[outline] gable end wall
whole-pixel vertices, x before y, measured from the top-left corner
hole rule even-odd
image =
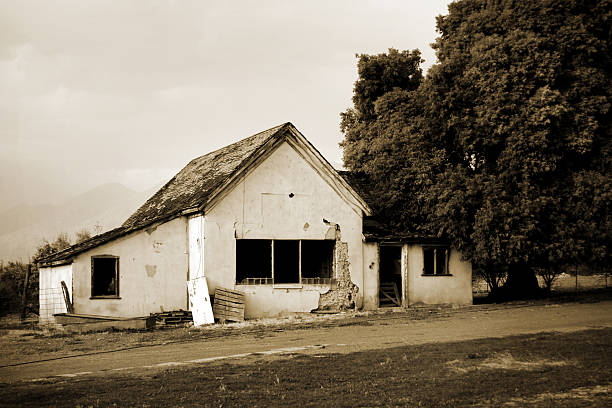
[[[218,287],[240,290],[246,293],[246,306],[245,311],[247,316],[270,316],[290,312],[307,312],[318,307],[319,295],[330,290],[330,285],[303,285],[291,288],[268,285],[236,285],[236,239],[335,239],[335,226],[340,227],[341,241],[347,244],[351,279],[360,289],[357,295],[356,308],[361,306],[363,286],[362,247],[362,216],[330,187],[303,157],[285,141],[243,179],[218,203],[204,215],[204,271],[211,293]]]

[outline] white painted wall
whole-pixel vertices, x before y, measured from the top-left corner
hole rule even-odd
[[[470,262],[461,260],[460,252],[451,248],[449,262],[449,273],[453,276],[423,276],[424,259],[422,246],[417,244],[404,244],[402,248],[402,304],[406,307],[417,303],[430,304],[472,304],[472,271]],[[365,283],[364,298],[364,309],[369,310],[377,309],[379,305],[379,242],[368,242],[363,244],[364,264],[364,279]]]
[[[73,293],[72,278],[72,265],[62,265],[54,267],[44,267],[39,269],[39,322],[42,324],[49,324],[54,322],[53,314],[58,313],[66,313],[67,310],[61,285],[61,281],[64,281],[68,290],[71,301]]]
[[[360,288],[356,304],[360,308],[363,302],[363,268],[362,215],[351,208],[315,171],[302,156],[284,142],[264,161],[249,174],[228,194],[205,214],[204,234],[206,244],[204,250],[204,269],[212,295],[217,286],[243,291],[246,295],[245,313],[247,317],[271,316],[289,312],[306,312],[318,307],[319,293],[329,291],[329,285],[313,285],[295,286],[291,288],[259,285],[235,285],[236,257],[236,238],[255,239],[321,239],[334,237],[334,226],[324,223],[323,219],[340,226],[342,240],[348,243],[351,279]]]
[[[186,309],[188,305],[187,283],[188,275],[187,220],[184,216],[162,224],[135,232],[80,254],[74,259],[73,268],[74,305],[76,313],[124,317],[146,316],[153,312]],[[91,257],[96,255],[108,255],[119,256],[119,299],[91,299]]]
[[[463,261],[459,252],[451,248],[449,262],[449,270],[450,276],[423,275],[424,262],[424,258],[422,246],[418,245],[406,245],[407,254],[408,296],[408,302],[410,305],[418,303],[429,304],[472,304],[472,270],[471,263],[467,261]]]

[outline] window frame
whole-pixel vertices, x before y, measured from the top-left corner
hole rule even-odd
[[[431,277],[452,276],[449,269],[449,263],[450,255],[451,251],[450,246],[444,245],[429,245],[422,247],[423,259],[423,265],[422,276],[427,277]],[[445,251],[445,263],[443,273],[437,273],[438,268],[437,267],[437,250],[441,250]],[[428,250],[433,250],[433,273],[426,273],[426,258],[426,251],[430,251]]]
[[[90,260],[91,268],[91,294],[90,299],[120,299],[120,265],[119,256],[109,255],[93,255]],[[114,275],[115,283],[115,294],[111,295],[95,295],[94,292],[94,259],[115,259],[115,277]]]
[[[332,241],[334,240],[281,239],[265,239],[265,241],[270,241],[271,249],[271,265],[270,278],[245,278],[240,282],[236,281],[238,273],[236,269],[234,280],[236,285],[248,286],[252,285],[259,286],[270,285],[274,288],[288,289],[293,288],[301,288],[305,285],[330,285],[335,283],[334,272],[334,267],[333,256],[335,249],[335,243],[332,249],[332,264],[331,273],[332,277],[329,278],[303,278],[302,273],[302,241]],[[275,241],[298,241],[298,282],[284,283],[275,282]],[[248,241],[252,239],[236,239],[236,241]],[[243,283],[244,280],[252,280],[252,282]],[[237,250],[235,254],[237,261],[238,255]],[[319,283],[315,281],[319,279]]]

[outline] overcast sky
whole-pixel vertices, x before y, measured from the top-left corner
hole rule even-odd
[[[424,0],[370,1],[98,1],[0,0],[0,211],[18,203],[57,203],[104,183],[118,182],[136,190],[144,190],[169,179],[193,158],[273,126],[290,121],[337,167],[341,164],[339,113],[351,105],[352,87],[357,78],[355,53],[378,54],[392,47],[402,50],[418,48],[423,52],[425,70],[436,60],[430,45],[436,37],[435,16],[447,13],[447,1]]]

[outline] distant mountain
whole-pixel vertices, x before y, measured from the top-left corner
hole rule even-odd
[[[158,190],[158,186],[143,192],[137,192],[117,183],[102,185],[75,197],[61,205],[41,205],[37,206],[25,205],[17,206],[0,213],[0,260],[8,261],[15,260],[28,261],[43,240],[53,241],[59,233],[66,232],[73,241],[76,232],[86,229],[95,235],[119,226],[141,205]]]

